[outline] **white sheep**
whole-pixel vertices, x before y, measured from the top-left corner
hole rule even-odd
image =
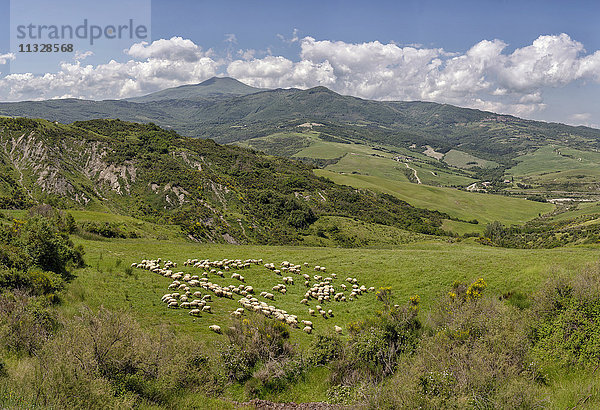
[[[334,330],[337,334],[341,334],[342,332],[342,328],[336,325],[334,326]]]
[[[219,334],[221,333],[221,327],[217,325],[211,325],[210,324],[209,329],[212,331]]]

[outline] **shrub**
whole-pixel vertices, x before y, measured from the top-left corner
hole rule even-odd
[[[348,326],[351,337],[346,346],[344,356],[338,361],[333,363],[332,384],[354,385],[360,381],[378,382],[394,372],[400,355],[413,352],[418,343],[422,327],[418,317],[420,298],[416,296],[411,297],[408,303],[403,307],[392,305],[391,288],[381,288],[376,297],[384,303],[384,309],[379,313],[377,318],[353,323]]]
[[[38,351],[50,337],[59,325],[55,316],[45,305],[44,301],[34,298],[23,292],[19,291],[13,292],[0,295],[0,342],[3,347],[11,351],[22,352],[31,355]]]
[[[253,369],[256,364],[258,359],[257,355],[255,355],[242,349],[234,344],[229,344],[222,347],[220,351],[221,362],[222,362],[227,378],[232,382],[243,382],[251,377]]]
[[[257,315],[247,315],[249,316],[241,320],[236,320],[231,328],[227,329],[225,333],[229,339],[230,343],[238,347],[252,356],[256,357],[256,361],[261,360],[266,362],[284,356],[290,357],[293,353],[293,347],[289,340],[289,331],[288,326],[280,322],[271,320]]]
[[[310,362],[314,365],[325,365],[342,357],[344,347],[339,337],[331,335],[316,335],[311,343],[310,350]]]
[[[600,266],[589,267],[574,279],[567,280],[563,278],[559,278],[548,283],[536,296],[533,311],[535,321],[532,326],[531,339],[534,345],[533,350],[533,356],[542,362],[554,361],[568,367],[575,366],[587,366],[594,365],[600,362]]]

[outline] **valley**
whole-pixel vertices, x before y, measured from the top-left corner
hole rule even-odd
[[[123,407],[215,408],[253,407],[251,400],[348,405],[359,403],[371,408],[476,406],[477,399],[499,408],[509,399],[519,407],[569,408],[587,397],[589,408],[597,407],[599,398],[588,393],[599,386],[593,365],[597,359],[598,251],[600,240],[600,130],[545,123],[435,103],[370,101],[341,95],[325,88],[268,90],[251,87],[232,79],[215,78],[201,84],[179,87],[136,98],[108,101],[60,100],[0,104],[0,224],[0,307],[0,336],[7,346],[0,362],[8,377],[0,377],[0,402],[9,407],[27,406],[43,396],[60,408],[64,390],[79,392],[82,403]]]

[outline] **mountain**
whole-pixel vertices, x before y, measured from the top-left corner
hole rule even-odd
[[[209,84],[181,87],[145,97],[147,102],[137,102],[121,100],[91,101],[71,99],[34,102],[0,103],[0,115],[42,118],[63,123],[100,118],[118,118],[122,120],[147,123],[153,122],[163,127],[171,128],[185,136],[211,138],[221,143],[232,143],[270,135],[279,132],[294,132],[299,130],[298,126],[306,122],[323,124],[318,131],[326,137],[406,148],[430,146],[434,150],[443,154],[453,149],[508,167],[515,165],[514,159],[552,143],[585,150],[600,150],[600,130],[527,120],[507,115],[428,102],[400,102],[372,101],[338,94],[324,87],[316,87],[308,90],[288,89],[267,90],[241,95],[203,93],[196,90],[238,90],[242,84],[232,79],[211,79]],[[246,92],[250,87],[241,86]]]
[[[254,93],[264,91],[264,89],[249,86],[235,79],[228,77],[213,77],[201,83],[192,85],[185,85],[173,88],[163,90],[144,96],[125,99],[127,101],[141,103],[166,100],[181,100],[198,101],[213,97],[228,96],[240,96]]]
[[[302,243],[304,237],[314,234],[312,224],[328,217],[348,218],[348,222],[387,225],[403,232],[408,231],[445,235],[441,228],[442,220],[450,217],[441,213],[416,208],[391,196],[343,186],[313,175],[311,167],[302,163],[279,157],[270,156],[239,147],[218,145],[213,140],[182,137],[171,130],[164,130],[153,124],[138,124],[115,120],[94,120],[67,125],[40,120],[0,118],[0,208],[25,208],[38,203],[46,203],[62,208],[101,210],[155,222],[179,225],[191,238],[201,241],[243,243]],[[348,241],[336,231],[337,245]]]

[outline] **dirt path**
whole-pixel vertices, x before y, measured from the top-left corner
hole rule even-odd
[[[422,183],[420,179],[417,174],[417,171],[413,168],[408,165],[408,163],[405,163],[406,167],[409,169],[413,171],[414,176],[415,180],[416,178],[417,184],[421,184]]]

